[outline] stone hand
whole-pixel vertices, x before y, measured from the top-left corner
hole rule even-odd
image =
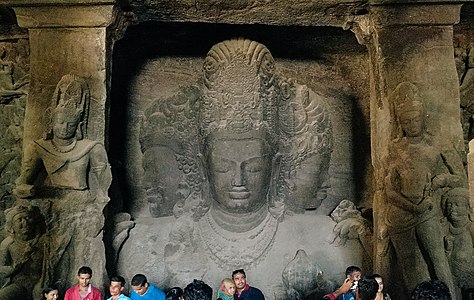
[[[34,196],[35,194],[35,188],[33,185],[25,184],[18,184],[14,190],[14,195],[20,198],[24,199],[25,198],[30,198]]]

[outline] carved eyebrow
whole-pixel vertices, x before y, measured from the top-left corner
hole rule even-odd
[[[261,156],[251,157],[241,162],[247,162],[251,160],[261,159],[262,158],[266,158],[266,157],[271,155],[272,154],[268,153]],[[234,162],[238,162],[230,158],[227,158],[222,156],[216,155],[212,155],[215,157],[225,161]]]

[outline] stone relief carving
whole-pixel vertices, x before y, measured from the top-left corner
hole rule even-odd
[[[313,262],[311,260],[303,249],[299,249],[296,254],[293,260],[289,262],[282,272],[283,282],[286,288],[286,292],[289,299],[305,299],[317,289],[321,289],[320,285],[324,282],[323,273],[320,267]]]
[[[336,245],[343,245],[350,239],[355,239],[360,241],[366,252],[369,257],[372,255],[373,247],[373,237],[372,226],[369,221],[362,217],[361,213],[357,208],[354,203],[348,200],[342,200],[331,214],[331,218],[337,223],[333,230],[334,234],[334,238],[332,242]]]
[[[13,192],[15,180],[19,175],[22,153],[23,129],[23,120],[25,112],[26,100],[28,85],[26,81],[29,68],[28,63],[28,44],[26,39],[19,39],[8,42],[0,42],[1,54],[1,60],[9,65],[10,71],[6,73],[0,73],[0,77],[4,76],[2,80],[11,83],[23,82],[25,84],[18,88],[14,93],[4,97],[0,97],[0,134],[2,137],[0,140],[0,200],[1,212],[13,205],[14,199]],[[3,212],[0,216],[0,226],[4,227],[5,219]],[[6,89],[11,90],[11,87],[7,85]],[[0,96],[2,89],[0,86]]]
[[[447,254],[456,286],[458,287],[457,294],[460,294],[473,286],[474,275],[473,246],[473,224],[470,216],[469,191],[467,188],[455,188],[447,191],[442,197],[442,207],[448,222],[447,227],[447,231],[444,238],[444,242],[445,250]]]
[[[446,151],[434,142],[432,138],[427,132],[425,126],[423,102],[415,85],[408,82],[401,82],[391,94],[391,98],[401,135],[393,141],[389,155],[389,172],[386,178],[386,194],[389,202],[385,220],[390,241],[394,248],[406,288],[410,290],[418,283],[431,277],[445,280],[454,296],[455,292],[453,279],[445,253],[442,238],[436,238],[441,236],[442,229],[439,221],[441,217],[441,194],[452,188],[463,186],[465,182],[465,176],[460,157],[451,151]],[[421,256],[422,251],[427,256]]]
[[[140,145],[143,156],[143,187],[151,218],[145,217],[138,218],[119,256],[119,271],[125,274],[139,268],[160,274],[158,285],[165,286],[184,285],[194,278],[201,278],[211,282],[236,268],[252,268],[261,278],[260,287],[267,293],[273,293],[279,299],[289,299],[282,278],[274,278],[276,274],[281,274],[299,248],[305,250],[309,260],[314,262],[317,256],[315,251],[342,253],[350,248],[351,253],[343,257],[360,260],[365,256],[359,242],[337,247],[326,240],[335,224],[328,216],[317,215],[315,210],[326,197],[326,190],[330,187],[328,171],[333,142],[331,122],[324,96],[280,74],[268,49],[260,43],[244,39],[223,41],[213,46],[205,57],[202,77],[196,86],[181,86],[175,95],[160,98],[144,110],[140,133]],[[130,263],[137,248],[142,253],[149,253],[155,265]],[[329,292],[332,287],[326,282],[320,286],[320,291]],[[318,238],[312,235],[314,228],[318,228]],[[273,278],[263,276],[270,271]]]
[[[52,235],[64,241],[71,241],[53,245],[62,256],[54,276],[75,282],[75,269],[81,265],[88,265],[97,270],[103,270],[105,263],[105,252],[102,241],[103,209],[109,200],[107,192],[111,182],[110,168],[104,146],[98,142],[86,139],[90,95],[88,86],[85,80],[75,75],[66,75],[61,78],[53,94],[51,105],[46,114],[47,120],[47,130],[44,138],[32,142],[25,147],[21,173],[16,182],[15,194],[21,202],[27,199],[38,205],[45,214]]]
[[[2,283],[0,290],[0,298],[5,300],[24,299],[40,299],[42,289],[49,281],[51,275],[55,260],[53,256],[48,258],[50,241],[46,233],[46,224],[40,209],[36,206],[15,206],[5,211],[7,221],[5,228],[7,236],[0,245],[0,279]]]

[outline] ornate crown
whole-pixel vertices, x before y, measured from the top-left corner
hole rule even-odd
[[[208,53],[205,60],[203,77],[204,83],[204,93],[202,98],[200,111],[201,133],[204,137],[217,130],[224,130],[236,133],[243,133],[252,130],[266,130],[272,137],[277,135],[277,105],[279,93],[276,83],[274,71],[274,60],[269,51],[265,46],[257,42],[244,39],[236,39],[222,42],[213,46]]]

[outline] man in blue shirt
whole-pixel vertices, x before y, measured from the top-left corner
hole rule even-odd
[[[165,296],[164,292],[147,281],[146,276],[142,274],[136,274],[132,279],[131,284],[132,288],[131,297],[132,300],[165,300]]]
[[[110,278],[109,286],[109,290],[111,297],[107,299],[110,300],[130,300],[130,298],[124,295],[122,292],[124,288],[125,283],[125,279],[121,276],[114,276]]]

